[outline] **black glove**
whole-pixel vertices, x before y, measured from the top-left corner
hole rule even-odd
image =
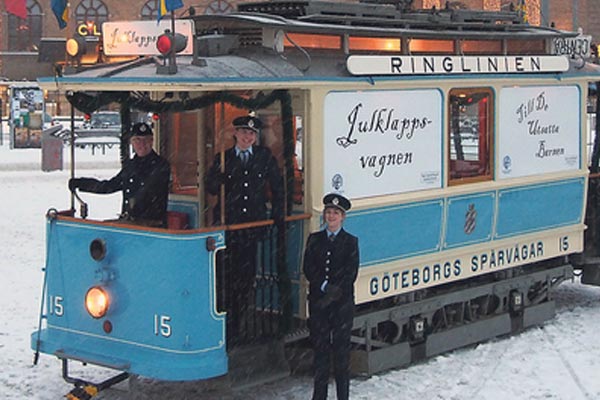
[[[81,178],[70,178],[68,182],[68,187],[71,192],[73,192],[78,188],[81,186],[82,180]]]
[[[336,301],[340,299],[342,296],[342,291],[341,287],[338,286],[333,284],[328,284],[325,289],[326,293],[326,296],[330,296],[332,301]]]
[[[331,284],[327,284],[325,290],[325,294],[322,298],[318,300],[317,305],[318,307],[323,308],[327,306],[333,302],[339,300],[342,295],[342,290],[339,286]]]

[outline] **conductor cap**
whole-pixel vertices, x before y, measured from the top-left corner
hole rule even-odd
[[[133,125],[131,129],[131,136],[152,136],[153,134],[151,127],[148,124],[141,122]]]
[[[238,117],[233,120],[233,125],[235,129],[248,129],[252,130],[257,133],[262,127],[262,121],[254,115],[254,111],[249,114],[250,115]]]
[[[343,212],[347,212],[351,208],[351,204],[350,200],[343,196],[335,193],[331,193],[324,196],[323,201],[324,207],[325,209],[333,207],[339,209]]]

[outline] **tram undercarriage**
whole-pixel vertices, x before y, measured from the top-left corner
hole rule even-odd
[[[371,310],[361,312],[355,317],[353,342],[355,346],[352,356],[353,373],[371,375],[391,368],[405,366],[419,360],[496,337],[519,332],[526,328],[540,324],[554,317],[555,305],[551,291],[562,282],[573,277],[573,267],[569,264],[561,263],[564,259],[553,261],[554,267],[548,268],[548,262],[538,266],[506,271],[490,277],[484,277],[486,281],[475,286],[471,283],[461,283],[430,291],[423,295],[415,293],[396,299],[400,304],[393,306],[376,303]]]

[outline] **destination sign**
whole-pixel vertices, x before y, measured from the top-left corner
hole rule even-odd
[[[353,75],[421,75],[444,74],[467,74],[518,73],[564,72],[569,69],[569,62],[567,57],[562,55],[542,56],[529,55],[525,56],[392,56],[351,55],[347,60],[347,69]]]
[[[591,58],[592,35],[580,35],[572,38],[554,38],[552,41],[552,53],[558,55],[579,56],[585,58]]]

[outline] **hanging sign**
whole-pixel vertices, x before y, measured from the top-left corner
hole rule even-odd
[[[442,143],[442,94],[437,90],[423,90],[344,92],[330,92],[325,98],[324,121],[324,192],[339,192],[351,198],[366,197],[441,187]]]
[[[171,21],[167,19],[162,19],[158,25],[156,21],[134,21],[106,22],[102,24],[102,32],[104,53],[108,56],[141,55],[159,55],[156,45],[157,38],[167,29],[171,30]],[[187,44],[185,49],[178,54],[193,55],[194,26],[192,20],[175,20],[175,31],[187,37]]]

